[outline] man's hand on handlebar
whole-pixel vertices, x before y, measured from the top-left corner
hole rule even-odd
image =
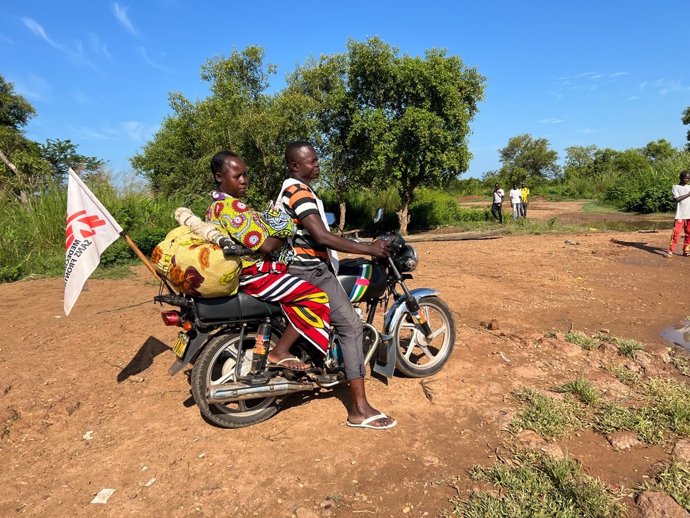
[[[385,258],[390,256],[391,250],[391,246],[387,241],[379,239],[375,239],[369,246],[370,250],[370,254],[374,257],[379,258]]]

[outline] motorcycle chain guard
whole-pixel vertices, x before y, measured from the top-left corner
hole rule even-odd
[[[406,295],[402,295],[387,312],[384,317],[384,324],[382,336],[383,343],[379,345],[379,349],[375,365],[374,364],[373,371],[388,378],[393,376],[396,364],[396,349],[397,345],[392,334],[406,310],[405,302],[407,299]],[[418,301],[425,297],[436,295],[439,291],[427,288],[417,288],[410,291],[411,295]]]

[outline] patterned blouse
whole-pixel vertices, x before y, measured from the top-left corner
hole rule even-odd
[[[215,191],[210,194],[214,201],[207,210],[206,221],[217,226],[219,230],[237,242],[254,251],[256,253],[242,257],[242,267],[246,268],[256,264],[262,270],[274,270],[270,263],[279,262],[287,265],[291,259],[290,248],[287,244],[269,256],[269,261],[264,261],[264,254],[258,251],[269,236],[284,239],[291,237],[294,233],[295,227],[291,219],[283,212],[277,212],[271,209],[261,213],[252,209],[239,199],[223,192]],[[262,267],[265,262],[266,269]]]

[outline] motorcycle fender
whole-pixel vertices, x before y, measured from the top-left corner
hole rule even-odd
[[[184,357],[181,359],[177,358],[174,364],[170,367],[169,372],[171,376],[176,374],[190,362],[194,359],[199,351],[206,342],[209,334],[208,332],[201,332],[198,330],[190,331],[190,341],[185,351]]]
[[[387,312],[384,317],[384,326],[382,336],[382,343],[379,347],[379,353],[373,369],[376,373],[383,375],[389,378],[393,376],[396,362],[396,356],[395,351],[397,345],[393,339],[392,334],[401,318],[403,317],[406,309],[405,303],[406,295],[402,295]],[[437,290],[426,288],[418,288],[410,291],[411,295],[418,301],[422,298],[438,294]]]

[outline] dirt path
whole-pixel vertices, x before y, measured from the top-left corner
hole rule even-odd
[[[541,339],[548,329],[608,330],[613,334],[645,341],[652,350],[663,350],[660,331],[690,314],[686,279],[690,260],[679,256],[668,261],[656,252],[668,243],[665,232],[657,234],[636,233],[516,236],[492,240],[418,244],[421,260],[413,285],[437,288],[456,314],[458,337],[452,361],[430,381],[434,400],[427,399],[418,380],[396,377],[387,384],[370,379],[366,387],[373,403],[399,420],[398,428],[380,433],[345,428],[344,390],[290,398],[282,411],[261,426],[233,431],[215,428],[202,421],[191,398],[187,376],[166,374],[174,356],[168,349],[176,330],[162,326],[158,308],[148,302],[158,290],[141,267],[131,280],[92,280],[68,319],[62,313],[62,282],[56,279],[0,285],[0,306],[6,322],[5,340],[0,346],[0,418],[4,428],[0,449],[0,515],[55,515],[290,516],[435,516],[448,508],[457,490],[442,482],[455,477],[462,497],[474,486],[465,473],[471,465],[496,463],[495,448],[514,439],[502,428],[518,406],[509,393],[520,386],[548,387],[599,368],[600,356],[559,341]],[[631,453],[615,452],[601,435],[585,434],[560,442],[588,471],[614,486],[634,487],[657,461],[668,458],[659,447],[639,447]],[[116,489],[106,506],[88,503],[103,487]],[[499,322],[500,331],[487,331],[478,324],[493,318]]]

